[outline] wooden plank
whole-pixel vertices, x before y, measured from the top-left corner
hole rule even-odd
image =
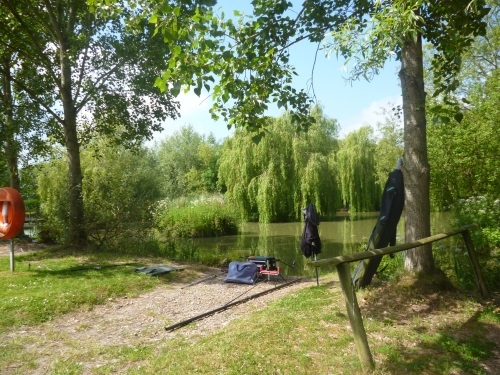
[[[347,311],[353,333],[355,343],[360,361],[364,371],[373,370],[374,364],[363,323],[361,314],[357,300],[355,291],[351,276],[350,268],[348,263],[341,263],[337,265],[337,269],[345,301]]]
[[[374,364],[363,323],[350,270],[349,263],[371,258],[377,256],[390,254],[406,250],[437,241],[461,233],[465,242],[483,299],[488,296],[488,291],[481,271],[479,265],[472,241],[468,230],[477,227],[477,224],[471,224],[446,233],[442,233],[413,242],[385,248],[345,255],[335,257],[307,263],[307,266],[316,268],[325,265],[335,265],[338,273],[354,338],[360,362],[364,371],[368,372],[374,369]]]
[[[414,242],[378,249],[350,254],[309,262],[306,265],[311,268],[327,265],[337,265],[343,263],[353,262],[371,258],[381,255],[386,255],[399,252],[444,239],[463,232],[477,226],[476,224],[472,224],[454,230],[449,232],[437,234]]]
[[[489,294],[478,260],[474,247],[473,242],[470,236],[470,232],[467,230],[461,233],[462,234],[468,253],[476,279],[477,284],[480,290],[482,298],[487,298]]]

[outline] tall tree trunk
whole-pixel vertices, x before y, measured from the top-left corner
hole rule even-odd
[[[77,131],[77,114],[72,94],[71,65],[67,54],[68,46],[67,41],[63,40],[60,46],[61,80],[61,98],[63,103],[64,117],[64,125],[65,142],[68,160],[70,217],[70,239],[73,245],[84,245],[87,240],[84,225],[84,211],[82,191],[82,184],[83,180],[80,159],[80,152]]]
[[[18,170],[18,155],[19,147],[15,141],[15,137],[16,130],[14,122],[13,111],[12,80],[10,73],[11,69],[11,56],[7,54],[2,60],[3,69],[2,82],[2,91],[3,95],[2,100],[2,104],[4,108],[4,126],[3,133],[5,144],[5,149],[4,149],[8,167],[10,180],[10,187],[20,191],[20,182]]]
[[[4,129],[3,129],[5,145],[5,149],[4,149],[9,172],[10,186],[20,192],[21,192],[18,163],[18,157],[20,148],[15,139],[16,130],[18,130],[14,121],[12,86],[11,68],[12,62],[10,54],[6,54],[2,60],[3,69],[2,82],[2,91],[3,95],[2,100],[2,104],[4,108]],[[18,236],[22,237],[25,235],[23,227]]]
[[[420,34],[416,40],[408,38],[404,41],[402,49],[402,65],[399,75],[401,82],[403,103],[404,125],[404,166],[403,170],[405,183],[405,230],[406,242],[412,242],[430,236],[430,169],[427,154],[425,103],[425,95],[423,73],[422,42]],[[431,244],[406,251],[405,268],[409,271],[430,273],[434,271],[434,262]]]

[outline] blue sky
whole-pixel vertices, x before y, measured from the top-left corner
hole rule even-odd
[[[341,127],[340,135],[342,137],[364,125],[371,125],[375,128],[376,122],[382,120],[380,113],[382,107],[386,107],[401,103],[401,91],[397,74],[399,67],[399,63],[394,61],[388,61],[383,71],[370,82],[364,80],[348,83],[345,79],[348,74],[343,63],[334,56],[328,59],[323,52],[319,51],[316,62],[314,62],[314,57],[316,46],[307,42],[303,42],[291,51],[291,61],[299,75],[293,85],[298,89],[307,89],[307,85],[313,71],[314,88],[317,100],[323,106],[324,112],[328,117],[337,119]],[[182,94],[177,98],[181,104],[181,117],[176,120],[167,120],[164,126],[165,130],[161,133],[155,135],[155,140],[161,140],[171,135],[184,125],[189,124],[200,134],[206,134],[213,133],[216,138],[220,140],[233,134],[222,121],[216,122],[212,120],[208,111],[211,105],[211,100],[207,98],[208,94],[204,92],[199,98],[194,93]],[[227,15],[232,13],[232,9],[245,10],[248,14],[251,10],[249,0],[243,0],[237,1],[226,0],[218,2]],[[276,117],[283,113],[274,111],[268,114]]]

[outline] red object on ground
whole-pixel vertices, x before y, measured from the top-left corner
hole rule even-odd
[[[16,190],[9,187],[0,188],[0,239],[9,239],[14,237],[23,229],[25,218],[25,208],[23,199],[20,193]]]

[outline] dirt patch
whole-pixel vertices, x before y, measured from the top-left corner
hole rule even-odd
[[[19,254],[23,254],[43,249],[47,247],[47,245],[32,242],[28,240],[24,240],[20,241],[16,239],[14,242],[14,255]],[[10,240],[0,239],[0,256],[10,256],[11,247]]]

